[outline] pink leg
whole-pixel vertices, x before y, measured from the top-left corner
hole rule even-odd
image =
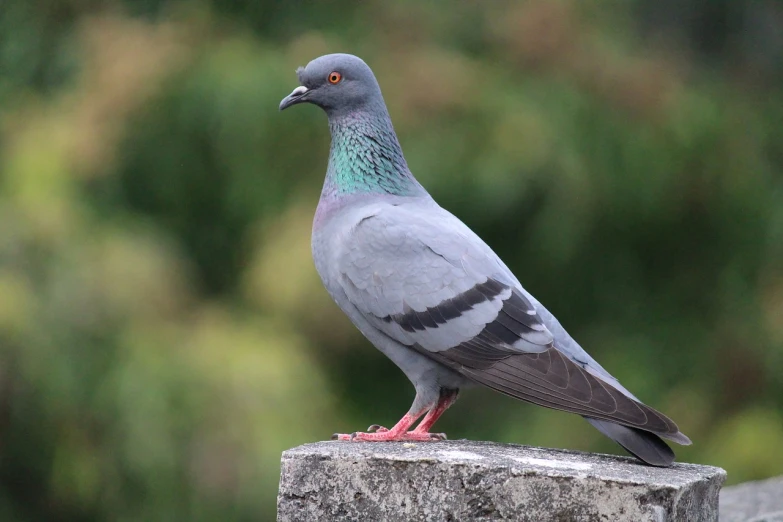
[[[378,430],[374,433],[368,432],[357,432],[350,434],[333,434],[332,440],[376,442],[389,441],[426,441],[433,440],[433,434],[425,433],[416,433],[407,430],[424,414],[426,410],[422,410],[416,414],[408,413],[392,428],[388,429],[375,425],[371,426],[367,431],[373,431]]]
[[[417,427],[412,431],[415,433],[429,433],[429,431],[442,414],[457,400],[458,394],[458,390],[450,390],[442,395],[434,407],[430,409]],[[445,434],[440,434],[444,439],[446,438]]]
[[[436,404],[428,410],[424,409],[415,414],[408,413],[393,427],[389,429],[376,425],[370,426],[366,432],[356,432],[352,434],[334,434],[331,439],[335,440],[376,442],[385,441],[422,441],[445,440],[447,435],[440,433],[430,433],[429,431],[436,421],[457,399],[458,391],[453,389],[443,393]],[[426,415],[418,427],[411,431],[407,431],[421,416],[426,411]]]

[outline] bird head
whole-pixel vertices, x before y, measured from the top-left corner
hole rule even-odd
[[[296,71],[300,85],[281,101],[279,107],[281,111],[293,105],[301,103],[310,103],[320,107],[329,115],[348,113],[382,101],[380,89],[372,71],[366,63],[358,57],[347,54],[328,54],[312,60],[306,67],[301,67]]]

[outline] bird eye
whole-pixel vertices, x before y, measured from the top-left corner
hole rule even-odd
[[[334,84],[336,84],[340,82],[342,78],[342,75],[338,72],[334,71],[329,74],[328,79],[329,83]]]

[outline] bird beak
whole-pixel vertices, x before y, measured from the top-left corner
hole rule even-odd
[[[307,87],[303,86],[300,86],[296,88],[287,96],[280,102],[279,109],[281,111],[293,105],[306,101],[306,95],[309,91]]]

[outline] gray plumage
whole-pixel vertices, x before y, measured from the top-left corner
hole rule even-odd
[[[338,54],[320,57],[298,71],[301,86],[281,102],[280,110],[304,101],[323,107],[329,118],[332,144],[326,178],[314,221],[312,247],[316,267],[330,295],[361,332],[408,376],[417,391],[414,404],[391,434],[359,434],[358,440],[404,440],[407,432],[423,438],[434,421],[456,398],[455,390],[480,383],[510,396],[544,406],[580,414],[604,434],[650,465],[666,466],[674,460],[674,454],[659,436],[685,445],[691,443],[670,418],[639,401],[577,344],[551,313],[523,288],[515,276],[488,246],[456,217],[439,206],[415,179],[406,165],[377,83],[369,67],[355,56]],[[409,421],[427,412],[420,431],[408,432]]]

